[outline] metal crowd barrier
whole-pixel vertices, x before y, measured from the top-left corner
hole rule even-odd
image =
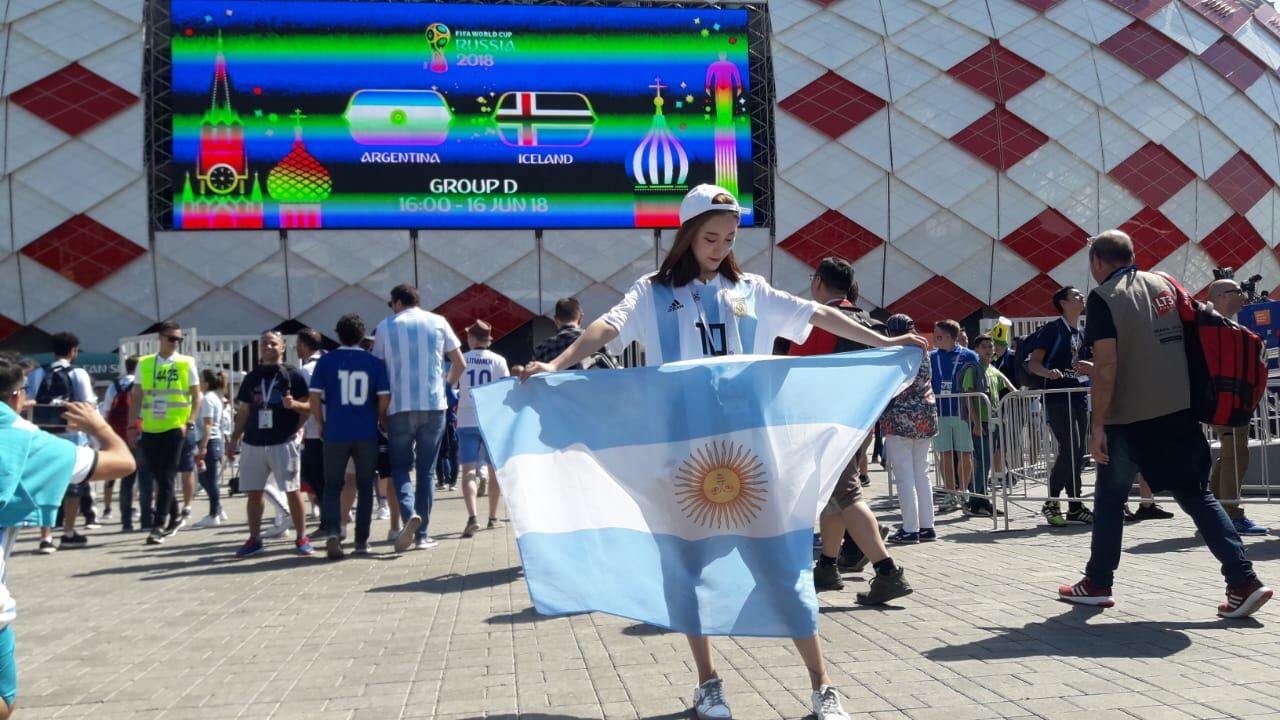
[[[1091,509],[1094,474],[1088,453],[1090,422],[1088,410],[1088,387],[1081,388],[1021,391],[1009,394],[1001,400],[999,408],[999,434],[1002,440],[1003,483],[999,483],[998,494],[1004,517],[1005,530],[1009,530],[1009,510],[1024,504],[1057,501],[1062,503],[1081,502]],[[1050,483],[1053,469],[1061,453],[1058,437],[1053,430],[1055,423],[1064,436],[1068,433],[1081,450],[1079,463],[1069,454],[1068,477],[1080,477],[1080,495],[1071,495],[1069,481],[1061,496],[1055,498],[1050,491]],[[1084,397],[1084,403],[1074,399],[1072,395]]]

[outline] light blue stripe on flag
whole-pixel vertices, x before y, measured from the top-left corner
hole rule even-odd
[[[535,608],[548,616],[601,611],[691,634],[808,637],[816,633],[817,603],[812,585],[810,540],[816,512],[891,397],[914,378],[923,354],[902,348],[810,357],[728,357],[626,370],[567,372],[535,377],[522,386],[508,380],[473,389],[479,422],[502,482]]]

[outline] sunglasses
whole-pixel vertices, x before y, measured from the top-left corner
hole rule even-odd
[[[182,343],[185,337],[180,336],[176,336],[168,335],[163,337],[170,342],[178,343]]]

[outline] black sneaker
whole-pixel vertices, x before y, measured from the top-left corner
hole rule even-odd
[[[1148,505],[1140,505],[1137,511],[1133,515],[1138,520],[1162,520],[1174,518],[1174,514],[1163,509],[1157,504],[1153,503]]]
[[[36,551],[37,554],[48,555],[55,553],[57,549],[57,547],[51,539],[42,539],[39,543],[38,549]]]
[[[867,475],[863,474],[864,475],[859,475],[859,481],[861,486],[865,488],[871,486],[871,480]]]
[[[840,576],[839,570],[836,565],[816,565],[813,571],[814,584],[816,590],[842,590],[844,587],[844,583]]]
[[[326,553],[328,558],[332,560],[338,560],[342,559],[344,555],[340,537],[339,535],[329,535],[326,539]]]
[[[1085,525],[1093,523],[1093,516],[1092,512],[1084,508],[1080,508],[1075,510],[1071,510],[1064,516],[1068,524],[1080,524]]]
[[[494,517],[489,517],[487,524],[487,529],[494,529],[499,526],[499,522],[498,518]]]
[[[868,557],[854,544],[848,543],[842,546],[838,556],[837,567],[838,570],[848,572],[860,572],[865,568],[869,561]]]
[[[1138,522],[1142,519],[1132,512],[1126,503],[1123,508],[1123,523],[1134,523]]]
[[[58,548],[77,548],[84,547],[89,543],[88,538],[74,531],[71,535],[62,535]]]
[[[162,545],[166,537],[166,533],[160,527],[152,528],[145,541],[147,545]]]
[[[857,593],[856,600],[861,605],[881,605],[891,601],[911,594],[913,590],[905,577],[905,569],[899,565],[890,573],[886,574],[876,573],[870,582],[869,591]]]

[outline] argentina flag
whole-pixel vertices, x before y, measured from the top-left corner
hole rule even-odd
[[[911,347],[812,357],[730,356],[625,370],[573,371],[535,376],[522,385],[510,379],[473,390],[482,432],[502,485],[534,606],[541,614],[560,615],[599,611],[690,634],[803,637],[816,635],[818,608],[811,572],[813,523],[842,471],[891,398],[914,377],[923,354]]]

